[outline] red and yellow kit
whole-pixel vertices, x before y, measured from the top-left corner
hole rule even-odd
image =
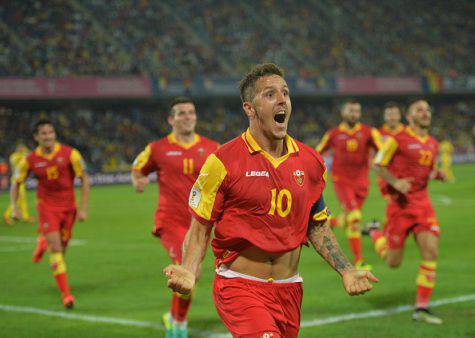
[[[39,231],[43,233],[58,231],[67,232],[69,237],[75,219],[76,209],[76,204],[74,192],[74,177],[81,177],[85,171],[85,165],[81,155],[77,150],[62,144],[56,143],[52,154],[44,154],[40,146],[19,163],[15,176],[16,183],[20,183],[24,182],[30,172],[38,179],[37,200],[37,205],[39,220]]]
[[[264,251],[272,253],[287,252],[307,242],[307,230],[311,209],[321,196],[325,185],[325,165],[320,155],[312,149],[288,136],[286,138],[287,154],[276,160],[259,146],[248,130],[239,137],[223,145],[216,153],[209,156],[192,188],[189,201],[190,209],[195,218],[204,224],[214,224],[215,228],[212,246],[218,265],[232,261],[242,250],[255,246]]]
[[[400,133],[404,131],[405,127],[402,123],[399,123],[397,127],[394,130],[390,128],[387,124],[383,124],[379,130],[378,130],[381,136],[381,140],[383,144],[389,137],[394,137]],[[380,192],[384,198],[387,194],[386,187],[387,187],[386,183],[380,178],[378,178],[378,185],[380,189]]]
[[[331,168],[331,173],[336,194],[343,208],[348,212],[360,208],[364,201],[368,193],[369,181],[368,175],[369,171],[369,157],[372,149],[377,151],[381,144],[381,138],[379,133],[376,129],[360,123],[356,124],[351,130],[342,122],[339,126],[328,131],[323,137],[320,143],[317,147],[318,152],[323,153],[331,149],[333,150],[333,160]]]
[[[389,248],[401,248],[404,244],[405,239],[410,231],[416,233],[422,231],[428,231],[438,235],[440,230],[433,207],[430,201],[427,188],[431,172],[435,165],[438,152],[438,144],[436,140],[428,135],[422,138],[415,133],[410,127],[406,127],[404,131],[387,140],[375,158],[375,165],[385,166],[392,175],[397,178],[412,178],[410,191],[406,194],[401,194],[388,184],[386,189],[390,197],[386,212],[387,224],[385,229],[388,239]]]
[[[307,242],[307,230],[310,217],[319,221],[327,217],[327,210],[323,203],[319,206],[325,184],[326,169],[322,158],[316,151],[288,136],[285,140],[288,154],[276,159],[262,149],[248,130],[240,136],[230,141],[209,157],[203,167],[198,178],[191,191],[189,201],[190,209],[195,218],[201,223],[215,226],[212,246],[216,259],[216,265],[229,264],[244,250],[253,246],[270,253],[281,253],[290,251]],[[216,274],[214,283],[213,296],[218,313],[232,334],[237,337],[282,337],[297,337],[300,318],[300,306],[302,298],[302,287],[300,282],[286,283],[270,283],[239,278],[225,278]]]
[[[196,134],[193,142],[189,144],[182,144],[176,140],[175,136],[172,132],[170,135],[148,145],[138,156],[134,162],[133,168],[146,176],[153,172],[157,172],[159,191],[159,197],[154,222],[158,229],[158,234],[172,259],[181,261],[181,247],[185,235],[191,223],[191,217],[187,206],[188,196],[202,166],[208,156],[218,148],[218,143]]]

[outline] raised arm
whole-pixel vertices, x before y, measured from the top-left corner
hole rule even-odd
[[[199,273],[202,261],[203,261],[210,241],[212,226],[201,223],[193,217],[190,228],[187,233],[183,245],[183,260],[182,265],[170,265],[163,270],[168,280],[167,286],[174,291],[183,294],[187,294],[191,293],[194,287],[196,279]]]
[[[18,219],[21,217],[21,214],[17,204],[17,202],[19,195],[19,184],[24,182],[28,176],[29,170],[29,165],[27,160],[24,157],[18,164],[13,174],[13,178],[12,183],[10,189],[10,196],[12,207],[12,214],[13,218]]]
[[[379,281],[368,271],[355,269],[341,249],[333,233],[328,224],[327,217],[327,212],[322,196],[315,205],[309,222],[308,231],[308,238],[312,245],[320,256],[336,271],[341,275],[344,287],[350,295],[359,295],[371,290],[372,286],[369,281],[375,282]]]

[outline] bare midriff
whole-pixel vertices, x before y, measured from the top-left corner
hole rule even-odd
[[[250,248],[243,251],[228,267],[230,269],[237,272],[262,279],[267,279],[280,280],[289,278],[295,276],[298,272],[298,265],[300,256],[301,248],[300,246],[290,251],[283,253],[270,253],[253,246]]]

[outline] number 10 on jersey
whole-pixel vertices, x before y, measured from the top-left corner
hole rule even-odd
[[[271,189],[271,205],[268,214],[274,215],[277,208],[277,212],[280,217],[287,217],[291,210],[292,202],[292,197],[290,191],[286,189],[283,189],[278,192],[277,193],[277,189]],[[284,196],[286,201],[285,209],[283,209],[283,204]]]

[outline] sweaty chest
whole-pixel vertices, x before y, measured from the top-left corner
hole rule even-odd
[[[53,182],[62,179],[70,173],[70,165],[69,161],[64,155],[59,155],[50,160],[43,158],[37,158],[32,161],[31,166],[31,170],[38,180],[49,182]]]

